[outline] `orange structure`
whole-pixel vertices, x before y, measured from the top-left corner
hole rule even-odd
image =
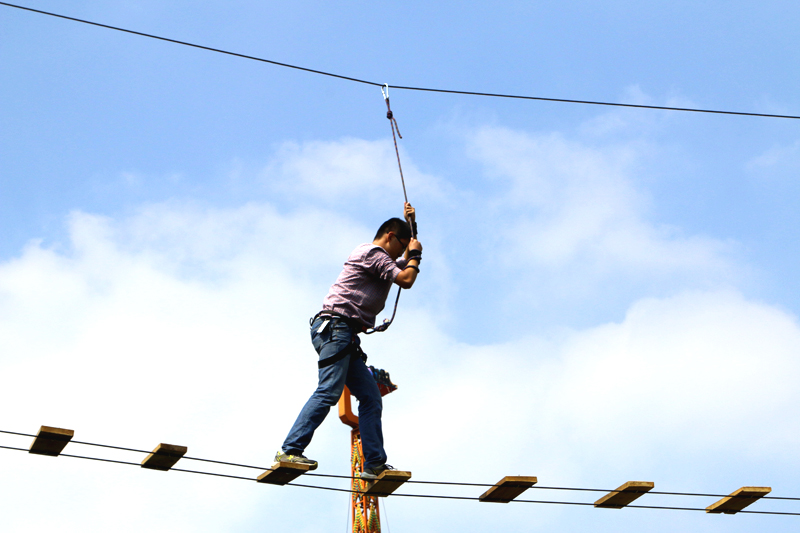
[[[364,459],[359,428],[358,416],[352,411],[351,392],[346,386],[338,404],[339,418],[345,424],[351,427],[351,472],[352,482],[351,511],[352,533],[377,533],[381,532],[378,497],[364,494],[367,488],[367,484],[359,479],[364,467]],[[382,396],[393,392],[397,387],[391,383],[388,373],[370,366],[369,368],[375,378]]]

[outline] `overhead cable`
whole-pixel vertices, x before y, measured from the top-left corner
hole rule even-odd
[[[393,89],[465,95],[565,103],[660,110],[732,115],[769,118],[800,119],[800,116],[791,115],[745,112],[721,110],[637,104],[534,96],[460,90],[429,88],[413,86],[391,85]],[[81,23],[136,35],[237,57],[345,80],[385,88],[386,84],[290,64],[207,46],[128,29],[64,15],[0,1],[0,5]]]
[[[209,51],[285,67],[313,73],[376,86],[382,86],[382,84],[322,71],[289,64],[225,50],[160,36],[91,21],[68,16],[4,2],[0,2],[1,5],[68,20],[140,36],[182,45]]]

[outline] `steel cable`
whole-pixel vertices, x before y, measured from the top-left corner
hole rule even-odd
[[[494,487],[494,484],[458,482],[407,480],[407,484],[420,484],[450,486],[479,487]],[[529,489],[614,493],[620,491],[616,489],[605,489],[574,487],[560,487],[535,485]],[[648,495],[659,495],[726,498],[732,495],[727,494],[658,491],[648,491]],[[184,456],[184,459],[265,471],[269,471],[273,468]],[[245,480],[257,481],[256,478],[178,468],[173,467],[171,470],[182,472]],[[80,441],[70,441],[71,444],[76,444],[149,454],[150,451],[110,445]],[[60,456],[114,463],[141,466],[140,463],[79,455],[61,453]],[[586,502],[566,502],[535,500],[511,500],[520,503],[547,503],[571,505],[594,505]],[[480,499],[475,497],[428,495],[412,495],[395,493],[394,496],[423,497],[453,499]],[[353,480],[352,476],[329,474],[317,474],[309,472],[303,476]],[[628,505],[627,507],[679,510],[705,510],[698,508],[647,506]],[[345,492],[355,492],[349,489],[343,489],[288,483],[295,486]],[[759,499],[767,500],[800,501],[797,497],[764,496]],[[793,513],[762,511],[742,511],[740,513],[799,515],[800,513]],[[36,438],[33,434],[0,430],[0,433]],[[0,449],[5,449],[28,452],[23,448],[0,445]]]
[[[392,85],[393,89],[477,96],[542,101],[549,102],[621,107],[645,109],[745,116],[769,118],[800,119],[800,116],[707,109],[620,103],[614,102],[518,95],[497,93],[398,85]],[[284,67],[368,85],[382,87],[388,85],[371,81],[271,60],[259,57],[155,35],[68,16],[5,2],[0,2],[4,6],[112,30],[209,51]]]

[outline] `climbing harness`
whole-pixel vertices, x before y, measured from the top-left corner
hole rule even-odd
[[[404,195],[405,203],[408,203],[408,199],[400,157],[397,142],[397,137],[402,139],[397,122],[390,107],[389,92],[389,85],[385,84],[381,89],[387,108],[387,118],[390,122],[397,159],[400,176]],[[383,320],[383,323],[375,327],[367,329],[364,333],[369,334],[385,331],[392,323],[396,314],[400,295],[402,288],[398,287],[398,289],[391,318]],[[417,239],[417,225],[415,220],[411,224],[412,238]]]
[[[356,320],[332,311],[324,310],[319,313],[310,319],[309,324],[312,328],[319,317],[324,320],[316,332],[320,333],[329,327],[333,328],[337,322],[342,322],[346,324],[352,332],[350,343],[344,348],[335,354],[317,362],[319,370],[339,361],[352,354],[360,357],[365,364],[367,360],[367,355],[357,342],[356,334],[362,330],[363,326]]]

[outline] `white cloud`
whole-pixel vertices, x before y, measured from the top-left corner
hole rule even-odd
[[[607,107],[605,112],[587,120],[577,128],[580,133],[591,138],[603,139],[607,140],[616,136],[622,138],[629,139],[633,136],[642,138],[663,130],[665,125],[674,123],[686,113],[666,110],[661,111],[651,110],[643,113],[641,109],[621,107]],[[673,91],[661,98],[656,98],[644,91],[637,83],[625,88],[618,101],[625,104],[647,106],[681,108],[698,108],[697,104],[678,92]],[[639,139],[640,146],[645,144]]]
[[[759,156],[747,162],[746,169],[751,172],[766,176],[784,176],[794,181],[796,177],[798,168],[800,170],[800,141],[796,141],[790,145],[776,146],[772,147]]]
[[[502,188],[502,192],[493,197],[492,220],[503,229],[497,250],[508,250],[494,256],[507,258],[508,262],[537,272],[541,269],[552,273],[567,272],[570,278],[594,279],[610,272],[654,278],[687,274],[731,280],[737,274],[730,255],[737,249],[733,243],[699,235],[687,236],[678,228],[649,220],[653,199],[635,185],[633,178],[638,152],[636,146],[624,145],[596,148],[555,135],[532,135],[500,128],[484,128],[476,132],[470,147],[475,156],[485,167],[496,188]],[[582,276],[576,276],[575,267]]]
[[[369,213],[384,213],[389,209],[402,212],[403,192],[394,145],[388,141],[369,141],[358,139],[346,138],[338,141],[314,141],[301,144],[290,142],[283,143],[277,150],[273,160],[263,172],[263,178],[271,190],[304,203],[310,202],[346,211],[353,208]],[[444,195],[441,182],[435,177],[421,172],[401,148],[401,160],[406,188],[414,192],[410,200],[413,205],[415,198],[443,201]]]
[[[307,342],[306,320],[322,299],[314,282],[320,267],[336,270],[342,252],[332,266],[327,255],[353,226],[343,223],[341,235],[313,248],[302,240],[325,214],[278,217],[270,207],[247,206],[227,212],[164,204],[150,207],[128,220],[114,220],[78,212],[70,217],[70,244],[64,252],[31,243],[19,258],[0,266],[0,343],[7,382],[0,394],[9,408],[1,429],[34,433],[40,424],[76,429],[76,439],[151,450],[159,442],[189,445],[191,455],[267,466],[314,383],[315,357]],[[43,463],[36,458],[3,456],[4,465],[18,465],[15,489],[24,512],[6,520],[7,527],[20,530],[29,525],[31,507],[37,500],[19,489],[39,480],[45,469],[62,468],[62,480],[75,475],[74,487],[91,503],[72,508],[67,502],[51,505],[41,522],[50,522],[57,513],[73,518],[77,530],[162,531],[224,531],[261,506],[263,512],[281,505],[285,492],[267,505],[255,503],[258,495],[275,489],[234,485],[224,496],[217,493],[214,482],[170,477],[162,486],[147,472],[118,472],[113,465],[72,467],[67,459]],[[187,506],[177,511],[160,502],[171,500],[170,491],[180,491]],[[93,455],[104,452],[72,446],[71,453]],[[123,486],[108,493],[103,487],[115,479]],[[110,522],[114,516],[125,517],[125,524],[115,529]],[[252,476],[256,471],[243,471],[235,474]],[[158,508],[156,515],[140,510]],[[27,447],[17,439],[10,445]],[[185,468],[203,469],[191,462]]]
[[[632,305],[624,320],[546,339],[529,337],[498,345],[474,347],[449,339],[418,324],[408,327],[428,338],[426,357],[396,363],[401,368],[413,368],[415,375],[390,402],[401,403],[390,441],[406,461],[425,473],[425,478],[492,481],[506,475],[539,475],[542,485],[614,487],[627,475],[632,479],[654,477],[658,485],[686,491],[725,484],[729,465],[736,464],[743,483],[767,484],[780,479],[782,493],[792,490],[780,472],[797,462],[792,451],[800,442],[800,396],[795,385],[800,378],[800,330],[796,318],[770,306],[746,300],[738,292],[690,292],[666,299],[644,299]],[[445,451],[449,461],[442,463],[436,453],[418,455],[412,451],[421,439],[430,449]],[[469,465],[468,475],[450,465]]]
[[[552,399],[561,406],[557,416],[561,425],[581,429],[579,438],[601,441],[630,457],[645,443],[655,446],[669,442],[671,446],[692,450],[708,449],[724,441],[749,449],[774,446],[783,432],[778,420],[789,414],[799,414],[793,406],[796,391],[793,385],[800,376],[800,330],[795,318],[769,306],[747,301],[737,293],[688,293],[669,299],[644,299],[632,306],[623,322],[591,329],[577,335],[562,347],[563,376],[555,385]],[[634,442],[625,442],[624,435],[641,434]],[[743,430],[749,435],[745,442],[738,439]],[[800,437],[795,424],[793,439]]]

